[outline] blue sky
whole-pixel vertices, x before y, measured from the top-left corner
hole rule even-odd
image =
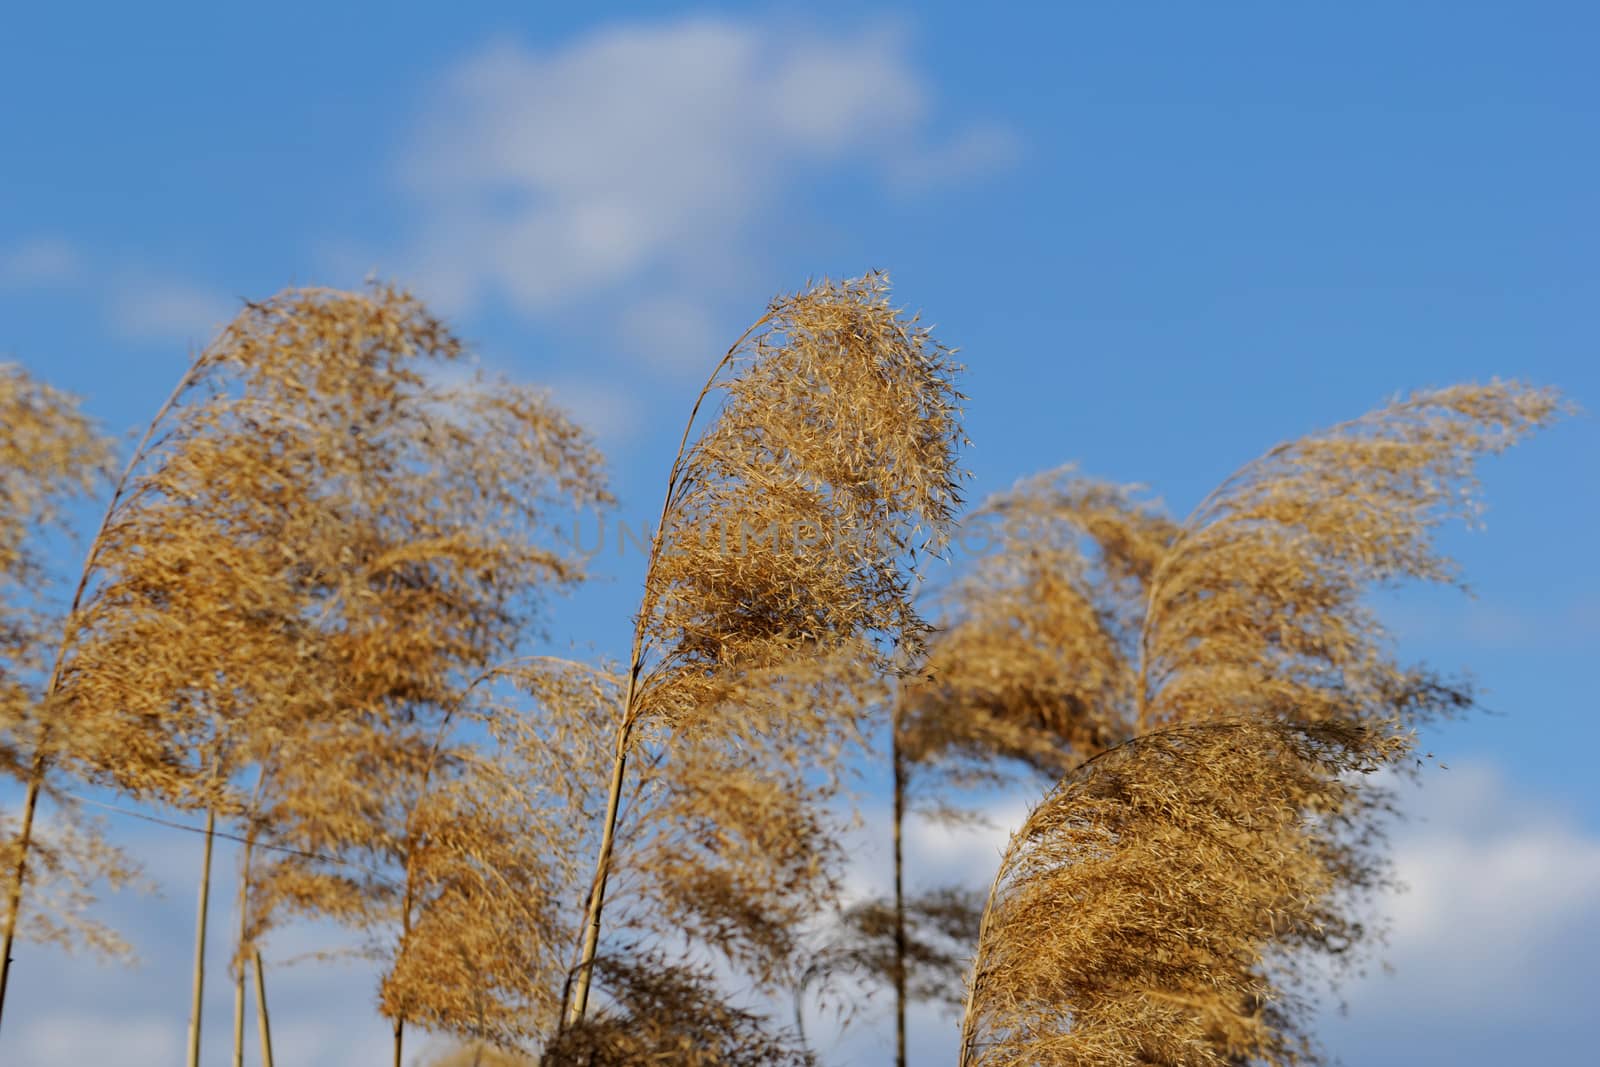
[[[772,294],[817,278],[888,268],[900,302],[924,311],[966,361],[974,497],[1066,460],[1110,479],[1146,482],[1180,514],[1225,474],[1275,442],[1369,409],[1399,391],[1501,375],[1559,385],[1582,405],[1600,405],[1595,234],[1600,218],[1600,69],[1592,60],[1600,14],[1582,4],[1056,5],[988,12],[970,4],[749,6],[475,4],[324,7],[282,2],[266,9],[208,5],[32,5],[7,14],[0,68],[0,354],[87,396],[89,409],[118,431],[138,425],[236,302],[295,283],[354,284],[371,271],[412,284],[449,314],[491,368],[547,385],[601,436],[630,522],[649,519],[699,376]],[[1585,662],[1600,651],[1600,574],[1592,561],[1600,430],[1583,414],[1485,467],[1486,527],[1447,535],[1478,596],[1429,592],[1386,599],[1392,625],[1416,656],[1473,671],[1496,712],[1428,739],[1449,765],[1419,801],[1430,817],[1402,830],[1402,868],[1414,891],[1394,904],[1396,975],[1358,982],[1327,1037],[1351,1062],[1480,1064],[1574,1058],[1600,908],[1600,792],[1590,766],[1600,741]],[[73,1062],[115,1048],[123,1063],[166,1063],[180,1039],[191,842],[128,827],[174,878],[162,902],[118,904],[147,961],[137,977],[30,952],[6,1026],[7,1063]],[[306,1063],[339,1064],[382,1041],[362,973],[297,968],[286,985]],[[600,561],[609,578],[558,609],[556,632],[617,652],[638,579],[636,560]],[[882,1029],[864,1026],[835,1050],[837,1062],[879,1063]],[[959,870],[994,843],[929,841],[926,856]],[[948,1057],[948,1025],[919,1027],[930,1063]],[[226,1000],[217,999],[207,1054],[223,1056]]]

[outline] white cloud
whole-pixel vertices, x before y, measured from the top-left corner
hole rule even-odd
[[[1434,774],[1417,799],[1422,818],[1405,828],[1395,841],[1396,871],[1407,889],[1388,900],[1387,911],[1393,923],[1388,958],[1395,968],[1394,977],[1374,976],[1350,991],[1357,1017],[1383,1018],[1403,1004],[1406,1016],[1421,1010],[1438,1019],[1467,1019],[1488,1010],[1507,1027],[1542,1016],[1563,990],[1559,949],[1575,945],[1574,936],[1587,931],[1594,948],[1600,943],[1600,839],[1558,812],[1520,801],[1500,774],[1488,766],[1471,766]]]
[[[114,1027],[97,1025],[81,1016],[69,1014],[52,1014],[23,1020],[19,1045],[23,1063],[49,1067],[71,1064],[115,1064],[119,1067],[168,1067],[182,1056],[181,1036],[163,1018],[119,1019]]]
[[[63,285],[77,281],[83,270],[81,257],[75,246],[66,240],[54,237],[36,237],[21,242],[9,248],[0,249],[0,287],[33,287]]]
[[[637,301],[621,315],[618,322],[622,342],[634,354],[651,363],[668,367],[697,368],[703,372],[716,363],[731,340],[719,338],[713,316],[690,298],[650,297]]]
[[[631,438],[638,425],[642,414],[636,396],[611,384],[590,379],[570,378],[556,380],[550,384],[551,395],[557,405],[567,412],[582,428],[592,434],[603,444],[615,447]]]
[[[108,301],[107,311],[112,328],[126,339],[138,341],[170,341],[204,344],[233,317],[233,307],[229,301],[215,293],[190,283],[168,279],[137,279],[116,283]]]
[[[977,821],[952,825],[927,817],[914,815],[907,820],[906,843],[908,860],[919,873],[917,878],[930,884],[960,883],[975,888],[987,887],[995,874],[1006,845],[1027,816],[1030,805],[1017,797],[992,802],[979,810]]]
[[[196,877],[200,864],[200,837],[131,821],[118,823],[119,841],[144,862],[148,874],[163,890],[158,897],[124,893],[109,898],[98,912],[133,942],[142,962],[139,966],[116,966],[30,944],[19,944],[8,993],[0,1059],[7,1067],[60,1067],[65,1064],[114,1064],[118,1067],[166,1067],[182,1060],[189,1003]],[[336,926],[292,925],[274,934],[265,951],[276,1061],[318,1067],[385,1061],[389,1029],[373,1010],[376,976],[369,962],[283,964],[288,958],[350,941]],[[228,965],[237,920],[233,890],[239,847],[222,840],[214,857],[202,1062],[217,1065],[228,1061],[232,1033],[232,987]],[[249,995],[247,1037],[250,1061],[255,1061],[254,992]]]
[[[891,175],[901,187],[914,190],[981,177],[1017,164],[1024,154],[1024,145],[1015,130],[997,123],[980,123],[961,130],[946,143],[934,146],[921,153],[913,153],[892,162]]]
[[[913,809],[908,813],[904,829],[905,872],[909,891],[952,885],[986,890],[997,870],[1003,850],[1038,796],[971,797],[966,817],[958,821],[933,817]],[[879,805],[863,810],[861,825],[850,832],[846,851],[850,858],[844,874],[845,898],[850,902],[888,894],[893,883],[888,807]]]
[[[910,59],[903,34],[884,29],[816,34],[775,23],[690,18],[671,22],[611,26],[546,51],[503,40],[471,56],[447,75],[405,159],[401,178],[423,221],[409,256],[421,289],[446,308],[461,311],[492,295],[532,316],[603,298],[626,341],[669,363],[705,347],[712,332],[707,311],[672,295],[689,276],[699,292],[738,283],[785,195],[821,174],[864,166],[899,182],[905,175],[963,177],[1015,156],[1015,137],[995,126],[973,127],[942,141],[930,133],[931,89]]]
[[[96,301],[109,328],[124,340],[203,343],[234,316],[233,302],[202,286],[176,278],[151,275],[126,267],[119,268],[85,255],[75,243],[56,237],[37,237],[0,250],[0,288],[68,287]]]
[[[1329,1047],[1349,1061],[1380,1067],[1430,1063],[1470,1065],[1516,1062],[1576,1062],[1593,1042],[1587,1028],[1594,956],[1600,952],[1600,837],[1557,809],[1518,794],[1494,767],[1469,765],[1433,775],[1418,797],[1407,798],[1423,817],[1403,826],[1394,843],[1398,872],[1410,889],[1386,901],[1393,928],[1385,957],[1393,973],[1373,973],[1347,987],[1348,1014],[1328,1014],[1319,1027]]]
[[[332,1065],[388,1063],[392,1052],[392,1038],[386,1025],[368,1025],[363,1017],[363,1025],[352,1027],[346,1020],[330,1017],[290,1019],[280,1026],[275,1021],[272,1038],[275,1062],[287,1064],[322,1064]],[[407,1063],[416,1062],[416,1049],[438,1043],[424,1032],[409,1034],[405,1042]],[[258,1040],[252,1025],[246,1043],[251,1044]]]

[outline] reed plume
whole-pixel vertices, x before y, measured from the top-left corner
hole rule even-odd
[[[370,955],[381,963],[379,1008],[399,1029],[408,1022],[508,1055],[537,1044],[559,1024],[569,951],[578,927],[567,905],[580,894],[584,835],[593,811],[564,808],[558,798],[592,796],[576,788],[604,769],[605,731],[615,692],[603,686],[605,673],[551,657],[535,656],[502,665],[482,674],[467,703],[435,735],[407,772],[394,773],[395,762],[382,760],[383,774],[368,778],[384,805],[404,816],[396,820],[363,820],[363,825],[394,825],[394,841],[372,851],[400,876],[380,891],[360,894],[356,919],[369,935]],[[496,681],[509,683],[503,693],[491,687]]]
[[[1241,720],[1174,725],[1142,736],[1095,757],[1063,779],[1010,840],[985,912],[963,1026],[960,1063],[965,1067],[1159,1063],[1179,1067],[1221,1067],[1241,1063],[1293,1064],[1314,1053],[1302,1030],[1305,1008],[1271,980],[1269,954],[1310,938],[1322,949],[1361,937],[1342,905],[1349,867],[1368,868],[1375,861],[1344,830],[1362,819],[1367,801],[1357,781],[1407,750],[1403,736],[1365,726]]]
[[[27,786],[21,818],[6,826],[5,984],[15,934],[116,949],[115,935],[82,917],[95,885],[131,872],[55,787],[71,778],[206,816],[188,1058],[198,1061],[211,829],[236,825],[245,839],[236,952],[235,1063],[241,1063],[245,972],[278,922],[307,915],[346,923],[380,970],[378,1001],[400,1063],[408,1025],[450,1036],[477,1062],[613,1065],[809,1063],[802,1040],[724,995],[726,971],[766,993],[842,972],[896,985],[903,1063],[906,1001],[950,998],[967,938],[977,941],[962,1031],[962,1064],[1285,1064],[1315,1060],[1314,982],[1325,962],[1357,958],[1375,934],[1366,912],[1388,873],[1380,828],[1392,798],[1369,775],[1402,765],[1414,726],[1473,706],[1467,685],[1400,658],[1369,603],[1371,592],[1406,580],[1459,581],[1433,540],[1440,524],[1477,515],[1475,464],[1557,417],[1554,392],[1501,382],[1423,392],[1266,453],[1177,522],[1137,491],[1054,470],[993,499],[980,513],[998,536],[936,600],[937,629],[914,598],[919,559],[943,549],[959,500],[960,409],[951,355],[870,276],[778,298],[722,359],[696,401],[670,472],[626,663],[597,666],[527,653],[550,596],[582,579],[582,563],[554,532],[551,511],[609,501],[591,442],[539,392],[459,372],[465,352],[444,324],[400,289],[291,290],[247,307],[192,363],[132,454],[65,610],[42,597],[43,537],[96,482],[110,449],[71,399],[0,365],[0,767]],[[900,832],[907,810],[962,787],[1003,783],[1019,769],[1057,783],[1010,842],[984,908],[958,892],[904,893]],[[836,901],[843,858],[838,810],[848,773],[887,708],[894,775],[895,898],[847,908],[833,940],[808,960],[801,932]]]
[[[254,843],[267,819],[272,834],[339,847],[353,810],[387,826],[374,809],[328,810],[361,759],[403,767],[404,742],[386,748],[374,739],[391,730],[404,737],[444,718],[475,672],[514,650],[548,591],[578,578],[574,555],[553,544],[545,509],[599,496],[599,461],[584,436],[537,392],[505,383],[443,374],[463,359],[460,343],[408,293],[378,284],[363,293],[296,289],[248,306],[195,360],[137,450],[92,547],[45,709],[53,719],[73,722],[69,745],[61,735],[40,753],[82,777],[134,797],[206,812],[208,838],[201,878],[189,1060],[198,1058],[200,986],[209,880],[209,830],[218,819],[244,818]],[[313,831],[269,822],[292,808],[302,818],[321,804],[328,820]],[[301,794],[284,798],[284,756],[303,757],[292,780]]]
[[[1179,526],[1151,519],[1100,527],[1081,511],[1082,485],[1070,475],[1048,474],[997,500],[991,508],[1003,516],[1042,516],[1099,545],[1098,564],[1063,568],[1123,592],[1093,611],[1071,581],[1059,613],[1082,619],[1067,697],[1047,706],[1082,724],[1081,756],[1118,745],[1118,778],[1160,784],[1171,768],[1165,738],[1207,736],[1206,758],[1184,757],[1181,792],[1162,794],[1170,812],[1197,806],[1180,824],[1198,835],[1186,845],[1159,824],[1081,816],[1071,776],[1014,840],[991,900],[969,1000],[963,1063],[1285,1063],[1314,1056],[1301,992],[1316,959],[1344,959],[1371,938],[1360,911],[1387,874],[1379,824],[1390,803],[1385,791],[1338,777],[1349,770],[1398,765],[1413,726],[1472,706],[1471,690],[1425,667],[1402,664],[1366,599],[1371,590],[1407,579],[1455,581],[1456,569],[1433,545],[1440,523],[1477,514],[1475,461],[1507,447],[1557,416],[1560,404],[1552,391],[1499,382],[1420,393],[1328,430],[1278,447],[1232,476]],[[1047,935],[1006,902],[1050,889],[1058,873],[1077,904],[1049,915],[1059,941],[1103,953],[1104,966],[1124,968],[1128,995],[1151,1009],[1112,1017],[1118,1039],[1092,1038],[1099,1001],[1088,970],[1037,994],[1008,962]],[[1225,870],[1210,876],[1216,890],[1186,911],[1178,883],[1166,894],[1142,889],[1141,877],[1163,886],[1153,868],[1127,866],[1138,876],[1071,881],[1120,849],[1143,850],[1145,832],[1170,855],[1214,856],[1209,846],[1257,831],[1250,819],[1278,828],[1258,846],[1272,851],[1257,883],[1232,885]],[[1169,946],[1146,950],[1122,925],[1137,921],[1178,931],[1209,954],[1207,982],[1227,995],[1201,1001],[1188,986],[1170,987]],[[957,720],[963,692],[984,696],[1011,671],[990,672],[981,657],[950,660],[932,713],[956,724],[948,749],[959,752],[970,735]],[[1234,769],[1235,809],[1219,809],[1206,761]],[[1007,620],[1039,612],[1029,585],[1022,604],[1003,607]],[[1271,921],[1252,927],[1227,910],[1240,901]],[[1012,662],[1053,652],[1056,638],[1042,648],[1009,652]],[[1297,911],[1274,902],[1291,879]],[[1182,732],[1221,721],[1226,733],[1197,735]],[[1027,718],[1026,697],[999,705]],[[1013,751],[1003,734],[993,750]]]
[[[602,910],[617,855],[639,900],[624,927],[706,942],[764,983],[779,981],[795,949],[798,922],[825,902],[838,860],[837,839],[825,814],[843,754],[855,743],[898,649],[917,648],[927,627],[912,605],[912,563],[918,554],[939,550],[959,498],[955,454],[962,441],[953,363],[927,330],[889,308],[886,281],[875,275],[778,299],[722,359],[697,401],[671,471],[618,704],[606,803],[566,1021],[572,1027],[584,1019],[600,945]],[[714,418],[694,437],[701,410],[716,395]],[[618,820],[625,797],[632,803],[625,823]]]
[[[920,672],[906,685],[898,716],[897,742],[903,758],[918,776],[947,784],[968,786],[993,782],[1005,765],[1026,767],[1053,780],[1071,766],[1131,736],[1139,634],[1150,582],[1179,528],[1137,489],[1100,482],[1066,468],[1033,478],[989,501],[967,520],[982,537],[982,549],[934,601],[941,625]]]
[[[137,873],[129,860],[106,841],[97,824],[84,818],[71,800],[56,794],[54,816],[46,826],[36,818],[41,803],[52,791],[46,777],[50,731],[43,701],[55,684],[51,662],[61,635],[64,606],[51,597],[44,538],[68,527],[69,509],[99,487],[111,462],[112,445],[93,421],[81,412],[78,399],[35,380],[15,364],[0,364],[0,772],[25,785],[22,813],[0,819],[0,892],[5,898],[3,944],[0,948],[0,1010],[4,1006],[16,936],[67,946],[82,945],[113,954],[124,954],[127,948],[114,931],[88,916],[97,883],[123,886]],[[24,906],[24,883],[33,887],[31,902]]]
[[[1177,527],[1134,491],[1060,473],[1044,491],[1022,491],[998,498],[969,517],[965,538],[979,549],[950,583],[930,598],[939,627],[920,663],[897,684],[890,707],[891,819],[893,886],[889,898],[863,901],[845,910],[804,978],[822,985],[841,972],[893,990],[897,1065],[907,1063],[907,1007],[912,1000],[960,1004],[955,976],[964,970],[977,934],[982,897],[948,886],[909,896],[905,890],[904,821],[912,811],[948,824],[972,818],[951,797],[971,788],[1004,784],[1019,770],[1046,783],[1125,734],[1123,715],[1131,697],[1131,637],[1154,563]]]

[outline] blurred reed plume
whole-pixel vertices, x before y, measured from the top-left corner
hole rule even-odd
[[[40,703],[53,686],[52,661],[60,638],[64,606],[52,596],[45,538],[68,528],[69,508],[93,494],[111,463],[112,446],[95,422],[81,412],[76,399],[33,379],[19,365],[0,363],[0,771],[25,785],[22,817],[0,819],[0,884],[5,900],[3,943],[0,947],[0,1009],[4,1004],[16,937],[71,946],[84,944],[104,952],[123,954],[127,949],[115,932],[88,917],[96,882],[125,885],[135,873],[129,860],[106,842],[95,824],[82,818],[74,805],[58,795],[53,825],[36,825],[48,759],[46,745],[51,732]],[[36,885],[31,907],[24,907],[23,884],[25,877]]]
[[[306,912],[369,915],[385,901],[375,882],[317,879],[280,848],[385,859],[397,848],[391,797],[372,786],[400,790],[434,726],[466,699],[470,676],[515,649],[547,590],[576,581],[580,568],[548,535],[542,515],[549,506],[603,497],[598,459],[584,436],[535,390],[444,372],[462,359],[461,345],[438,320],[401,290],[376,284],[364,293],[296,289],[248,307],[194,361],[138,446],[93,540],[59,653],[38,701],[32,784],[50,768],[137,798],[206,812],[189,1056],[197,1061],[211,830],[219,819],[245,822],[248,843],[279,847],[279,862],[246,864],[239,962],[249,957],[278,899]]]

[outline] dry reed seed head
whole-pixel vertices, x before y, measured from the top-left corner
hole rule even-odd
[[[90,599],[76,620],[59,711],[86,725],[73,755],[87,774],[133,792],[196,805],[224,804],[232,770],[253,760],[252,743],[273,745],[305,715],[431,715],[454,700],[468,674],[511,649],[538,608],[540,591],[569,582],[580,573],[574,559],[556,546],[544,513],[559,502],[604,499],[598,458],[580,431],[536,393],[501,383],[436,384],[436,369],[460,359],[460,344],[408,294],[377,285],[364,294],[296,289],[247,308],[199,358],[97,546]]]
[[[381,964],[380,1011],[392,1020],[505,1048],[530,1047],[553,1028],[577,924],[564,906],[583,891],[581,860],[593,824],[594,780],[606,767],[616,712],[616,678],[605,671],[540,656],[485,672],[450,722],[373,730],[339,719],[336,730],[303,732],[296,749],[286,755],[277,808],[263,813],[277,841],[333,856],[333,863],[304,855],[272,858],[258,873],[257,907],[337,918],[361,932],[365,954]],[[338,793],[322,801],[294,779],[297,773],[312,781],[336,775]],[[304,809],[290,809],[291,800],[307,797]]]
[[[1190,518],[1156,575],[1146,627],[1146,689],[1141,695],[1146,725],[1215,713],[1295,714],[1314,719],[1386,717],[1398,697],[1417,715],[1449,711],[1467,698],[1463,689],[1393,662],[1383,629],[1364,604],[1373,587],[1407,579],[1455,580],[1455,566],[1434,547],[1434,530],[1444,521],[1478,514],[1475,463],[1552,421],[1563,409],[1555,392],[1505,381],[1418,393],[1335,428],[1274,449],[1230,479]]]
[[[62,517],[62,507],[73,498],[89,494],[104,474],[112,453],[110,444],[95,422],[80,411],[78,399],[33,379],[20,365],[0,362],[0,578],[17,582],[38,569],[37,547],[29,547],[29,539]]]
[[[668,934],[709,944],[764,986],[783,984],[794,963],[797,926],[829,902],[841,856],[828,808],[840,786],[844,754],[860,743],[864,721],[883,698],[893,648],[918,643],[927,627],[910,603],[917,554],[940,549],[959,499],[956,453],[962,441],[953,362],[929,333],[888,306],[886,281],[876,277],[820,286],[780,300],[732,352],[706,388],[717,397],[714,419],[686,447],[674,468],[658,541],[652,551],[640,615],[639,684],[626,726],[636,780],[620,833],[615,872],[637,900],[613,909],[621,885],[608,890],[607,931]]]
[[[670,1064],[686,1067],[811,1067],[815,1062],[790,1031],[776,1027],[763,1015],[728,1003],[725,990],[711,971],[655,953],[646,952],[627,958],[601,956],[597,961],[600,978],[610,995],[610,1003],[583,1021],[565,1029],[546,1046],[540,1062],[547,1067],[654,1067]]]
[[[1336,774],[1348,765],[1395,764],[1405,749],[1396,731],[1472,705],[1471,690],[1424,667],[1400,664],[1364,600],[1373,587],[1407,578],[1453,580],[1454,568],[1433,547],[1433,531],[1443,520],[1476,514],[1474,467],[1479,456],[1501,450],[1560,413],[1554,392],[1498,382],[1418,394],[1333,429],[1274,449],[1224,484],[1179,528],[1151,509],[1129,519],[1124,491],[1052,487],[1053,474],[990,508],[1005,520],[1000,552],[976,566],[930,656],[934,681],[911,699],[912,752],[1031,755],[1018,739],[1049,720],[1038,709],[1054,707],[1071,722],[1120,725],[1125,737],[1160,726],[1240,718],[1265,730],[1339,730],[1340,758],[1297,765],[1324,771],[1298,782],[1303,821],[1252,842],[1263,853],[1231,868],[1242,881],[1209,885],[1202,861],[1224,862],[1217,836],[1195,821],[1110,824],[1115,808],[1087,819],[1075,800],[1073,833],[1061,837],[1090,860],[1150,854],[1148,866],[1094,867],[1061,847],[1016,879],[1017,893],[1065,894],[1009,907],[1008,916],[1050,916],[1051,901],[1085,920],[1057,934],[1088,993],[1060,983],[1035,996],[1025,983],[1051,976],[987,959],[990,951],[1025,954],[1052,937],[1049,918],[1011,927],[1008,941],[985,940],[979,975],[990,998],[1034,997],[1032,1008],[989,1022],[983,1063],[1187,1063],[1286,1062],[1309,1055],[1307,988],[1330,963],[1348,959],[1374,935],[1362,919],[1372,891],[1388,878],[1380,827],[1393,802],[1381,789],[1346,790]],[[1194,906],[1190,933],[1143,954],[1094,956],[1095,921],[1125,921],[1115,909],[1141,903],[1140,886],[1179,869],[1190,879],[1153,896],[1166,907],[1188,898]],[[1171,968],[1199,951],[1216,953],[1216,930],[1242,932],[1257,912],[1275,917],[1267,933],[1230,942],[1242,963],[1188,987],[1192,973]],[[1245,799],[1282,780],[1285,765],[1257,740],[1245,752],[1261,765],[1240,764],[1238,751],[1218,752],[1218,766],[1235,769]],[[1096,553],[1062,552],[1038,527],[1064,513],[1073,536],[1091,535]],[[1106,688],[1077,703],[1054,679],[1083,675]],[[1139,914],[1151,939],[1176,917],[1171,910]],[[1069,648],[1071,668],[1049,669],[1049,655]],[[1210,794],[1190,784],[1177,812]],[[1102,985],[1118,974],[1135,999]],[[1106,944],[1126,945],[1128,935],[1113,924]],[[1090,734],[1078,747],[1091,753],[1107,734]],[[1259,893],[1290,892],[1292,908]],[[1024,589],[1021,608],[1008,603],[1008,589]],[[1234,822],[1253,827],[1247,809]]]
[[[486,671],[439,746],[440,758],[402,779],[391,774],[374,780],[375,787],[398,799],[387,845],[396,877],[376,897],[382,908],[350,914],[354,925],[366,927],[371,954],[384,963],[380,1005],[386,1016],[464,1039],[487,1041],[502,1051],[535,1048],[555,1027],[580,916],[566,907],[585,893],[590,872],[584,865],[604,797],[594,789],[610,764],[620,693],[616,672],[546,656],[535,656]]]
[[[44,537],[64,525],[66,508],[95,489],[111,458],[111,445],[95,422],[80,412],[78,399],[37,381],[18,365],[0,362],[0,774],[28,775],[38,726],[37,703],[47,667],[48,647],[59,634],[58,605],[49,600]]]
[[[1292,988],[1298,973],[1274,970],[1274,945],[1304,936],[1360,936],[1329,901],[1351,870],[1371,868],[1372,856],[1337,833],[1339,821],[1366,802],[1360,777],[1404,752],[1406,740],[1397,734],[1356,727],[1242,721],[1174,726],[1110,750],[1067,778],[1035,809],[1008,847],[980,943],[963,1043],[964,1065],[1171,1064],[1180,1067],[1223,1067],[1240,1062],[1287,1064],[1313,1059],[1307,1007]]]
[[[549,827],[519,800],[538,784],[509,781],[516,762],[486,763],[481,745],[452,740],[443,730],[452,715],[478,718],[477,736],[491,736],[471,680],[526,639],[546,594],[581,577],[575,554],[560,546],[548,510],[607,501],[599,458],[585,436],[539,393],[501,382],[442,380],[439,370],[460,359],[460,344],[411,297],[377,286],[365,293],[295,290],[248,308],[199,358],[96,546],[90,599],[78,615],[54,713],[74,721],[67,757],[81,774],[137,795],[238,816],[261,846],[248,872],[246,942],[254,944],[286,913],[336,919],[362,931],[365,951],[386,962],[381,1008],[434,1028],[505,1042],[525,1038],[551,1011],[552,974],[568,931],[553,924]]]
[[[81,412],[77,398],[34,380],[22,367],[0,363],[0,773],[22,781],[31,777],[44,723],[39,704],[48,677],[50,653],[60,634],[63,590],[53,599],[44,538],[67,527],[67,509],[99,485],[111,460],[112,444],[94,421]],[[28,894],[23,898],[19,937],[124,958],[132,952],[113,930],[94,919],[90,911],[100,890],[125,886],[137,880],[137,868],[126,855],[108,844],[98,823],[84,818],[70,804],[52,803],[47,783],[45,812],[34,826],[28,861]],[[13,892],[21,847],[16,816],[0,812],[0,898]]]
[[[932,640],[920,679],[907,683],[900,715],[901,752],[924,775],[933,770],[966,784],[998,774],[995,757],[1008,757],[1056,778],[1074,763],[1130,736],[1139,629],[1148,582],[1177,526],[1139,496],[1137,488],[1108,485],[1064,468],[1036,476],[991,499],[969,519],[985,531],[985,547],[936,600],[943,627]]]
[[[27,941],[53,945],[67,951],[85,951],[104,958],[127,962],[134,958],[133,948],[112,928],[92,913],[101,893],[130,887],[148,888],[139,866],[124,852],[108,842],[101,822],[85,817],[64,797],[62,802],[48,805],[34,826],[27,857],[27,894],[23,897],[17,935]],[[0,815],[0,897],[12,892],[21,846],[17,817],[7,813]]]
[[[545,817],[569,836],[563,847],[552,851],[550,859],[565,862],[573,886],[593,872],[585,869],[590,836],[606,801],[594,783],[608,771],[614,751],[614,735],[623,693],[623,675],[614,663],[595,666],[548,657],[533,657],[510,666],[501,672],[512,691],[492,699],[503,711],[487,710],[481,715],[496,740],[523,769],[520,773],[532,784],[525,800],[547,812]]]
[[[380,1008],[391,1019],[405,1019],[429,1029],[490,1041],[501,1047],[514,1047],[543,1033],[560,1010],[559,995],[568,930],[556,912],[564,888],[546,850],[551,845],[541,812],[527,812],[506,798],[530,783],[505,779],[491,761],[478,761],[472,770],[434,787],[419,803],[409,828],[408,894],[414,914],[383,974]]]
[[[641,744],[648,756],[625,825],[618,867],[641,906],[633,919],[622,917],[616,926],[670,939],[689,938],[712,946],[764,987],[788,984],[805,922],[831,905],[844,855],[839,844],[836,807],[846,749],[860,744],[855,725],[887,696],[883,677],[873,669],[870,649],[846,646],[731,679],[700,698],[713,702],[671,728],[646,721]]]
[[[329,918],[363,933],[365,952],[382,957],[378,945],[404,891],[404,874],[395,858],[405,853],[408,789],[414,789],[433,757],[432,735],[414,726],[374,727],[373,723],[350,719],[326,719],[285,734],[281,751],[260,767],[264,787],[255,794],[246,816],[265,850],[254,854],[249,870],[246,942],[257,943],[287,917]],[[447,751],[440,759],[448,762],[456,753]]]
[[[869,637],[884,645],[914,640],[925,627],[909,603],[908,556],[941,547],[959,498],[956,453],[962,440],[953,362],[928,333],[889,307],[886,281],[873,277],[823,286],[775,302],[759,328],[736,348],[713,384],[723,394],[715,420],[689,447],[675,473],[659,547],[652,560],[643,607],[649,682],[782,662],[801,650]]]

